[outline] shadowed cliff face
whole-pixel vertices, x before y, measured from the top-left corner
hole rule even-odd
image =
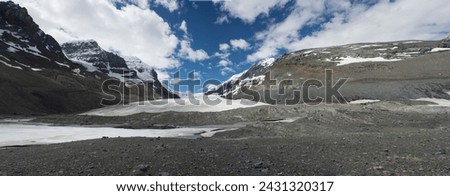
[[[11,47],[17,50],[21,50],[39,53],[41,55],[60,62],[68,62],[68,60],[62,52],[61,48],[53,37],[44,33],[34,21],[25,8],[23,8],[10,1],[8,2],[0,2],[0,28],[2,31],[1,39],[4,43],[0,47],[3,49],[7,49]]]

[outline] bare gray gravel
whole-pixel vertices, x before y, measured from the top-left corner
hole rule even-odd
[[[33,146],[18,148],[4,148],[0,150],[0,175],[66,175],[73,176],[167,175],[334,175],[450,175],[450,116],[447,108],[419,106],[415,103],[384,102],[366,105],[356,105],[264,107],[218,113],[171,113],[177,117],[167,123],[181,122],[181,124],[199,125],[194,121],[186,120],[195,115],[199,118],[206,116],[213,118],[226,117],[220,123],[231,123],[236,119],[232,116],[238,115],[248,123],[246,127],[235,131],[219,133],[212,138],[188,139],[136,138],[112,138],[51,145]],[[159,115],[166,116],[170,114],[141,114],[129,117],[99,117],[49,116],[36,120],[73,124],[82,122],[86,124],[97,123],[102,124],[127,122],[134,126],[133,122],[140,122],[136,126],[159,123]],[[276,122],[276,120],[297,117],[287,122]],[[146,123],[142,123],[142,117],[148,117]]]

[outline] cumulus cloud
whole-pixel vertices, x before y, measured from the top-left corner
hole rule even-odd
[[[233,1],[213,0],[213,2],[219,5],[223,11],[227,12],[229,16],[234,18],[238,18],[247,23],[253,23],[259,15],[263,15],[267,16],[269,14],[270,10],[276,7],[281,7],[290,1],[288,0],[264,0],[263,2],[258,0],[245,0],[237,2]],[[225,18],[222,17],[218,19],[218,22],[226,22]]]
[[[209,56],[205,51],[201,49],[197,50],[192,49],[191,46],[191,42],[187,40],[182,40],[180,44],[181,47],[179,53],[180,51],[180,56],[183,58],[194,62],[201,61],[205,60],[209,58]]]
[[[142,9],[147,9],[149,6],[149,0],[110,0],[111,2],[120,4],[124,5],[129,4],[135,5],[141,8]]]
[[[227,65],[233,64],[227,59],[221,59],[223,60],[219,61],[219,66],[224,67],[229,66]]]
[[[428,1],[414,0],[398,0],[394,1],[382,0],[370,7],[361,3],[352,3],[348,0],[337,1],[317,0],[297,0],[295,7],[286,19],[274,25],[270,26],[265,30],[254,34],[259,45],[258,49],[253,53],[247,56],[248,62],[254,62],[266,58],[279,55],[280,50],[293,51],[308,48],[329,46],[360,42],[369,42],[388,41],[412,39],[439,39],[445,37],[450,31],[450,13],[441,8],[447,6],[448,2],[441,0],[432,0]],[[321,25],[321,29],[309,35],[300,35],[302,29],[310,27],[312,25]],[[325,22],[323,17],[326,15],[331,16],[331,19]]]
[[[215,22],[215,24],[221,24],[228,23],[230,22],[227,15],[223,15],[219,17],[218,17]]]
[[[193,62],[202,61],[210,58],[208,54],[205,50],[201,49],[195,50],[191,47],[192,41],[188,32],[187,21],[183,20],[179,28],[180,30],[184,32],[184,39],[180,42],[179,57],[189,60]]]
[[[154,3],[158,5],[162,6],[169,10],[171,12],[178,10],[180,7],[180,6],[177,0],[154,0]]]
[[[232,73],[235,73],[236,72],[233,68],[229,67],[221,67],[221,70],[220,71],[222,76],[224,76],[228,75]]]
[[[185,33],[186,34],[188,34],[187,25],[186,21],[184,20],[183,20],[179,28],[179,29]]]
[[[221,43],[223,44],[219,44],[219,48],[220,52],[216,52],[214,56],[219,58],[220,60],[217,64],[217,66],[215,67],[219,68],[221,75],[223,75],[224,76],[229,74],[230,73],[234,73],[235,71],[234,69],[229,66],[233,65],[233,64],[229,58],[231,54],[230,53],[231,46],[227,43]]]
[[[226,51],[230,49],[230,45],[226,43],[221,44],[219,46],[219,50],[222,51]]]
[[[237,50],[248,50],[251,48],[249,43],[243,39],[231,39],[229,43],[225,43],[219,44],[219,52],[216,52],[214,56],[215,57],[219,58],[219,62],[218,62],[216,67],[219,68],[221,75],[225,76],[231,73],[235,73],[235,71],[232,67],[233,63],[230,59],[230,54],[231,56],[230,50],[236,51]]]
[[[235,40],[231,40],[230,43],[232,47],[233,50],[246,50],[250,49],[250,45],[246,40],[242,39],[233,39]]]
[[[99,0],[95,1],[87,0],[68,1],[52,0],[14,0],[14,2],[26,7],[30,14],[45,32],[54,36],[58,42],[63,43],[68,41],[84,39],[94,39],[105,49],[111,48],[118,51],[127,56],[137,56],[151,66],[157,69],[164,69],[173,68],[179,65],[178,59],[173,57],[179,43],[179,41],[172,31],[169,24],[155,12],[149,9],[143,9],[133,5],[127,5],[118,10],[110,0]]]

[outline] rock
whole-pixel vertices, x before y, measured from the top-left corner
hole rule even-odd
[[[149,167],[150,169],[149,165],[140,165],[135,168],[141,171],[146,172],[149,170]]]
[[[384,170],[384,167],[382,166],[377,166],[373,167],[374,170],[378,170],[379,171]]]
[[[447,153],[445,149],[441,149],[441,150],[433,154],[436,155],[446,155]]]
[[[255,169],[259,169],[263,167],[264,163],[262,162],[258,162],[254,164],[253,165]]]
[[[136,166],[132,171],[130,175],[133,176],[146,176],[150,175],[148,173],[150,167],[148,166],[150,165],[142,164],[137,166]]]

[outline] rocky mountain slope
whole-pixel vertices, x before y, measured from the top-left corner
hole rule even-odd
[[[42,31],[25,9],[10,1],[0,3],[0,114],[32,114],[55,113],[66,113],[79,112],[101,107],[100,100],[110,98],[101,91],[103,82],[112,78],[99,66],[97,71],[86,68],[85,64],[73,62],[66,57],[57,41],[51,36]],[[157,92],[152,87],[152,93],[145,98],[152,99],[173,96],[157,81],[151,83],[157,83]],[[142,95],[126,87],[121,88],[126,99],[122,102],[141,100]],[[113,55],[107,56],[108,60],[120,62],[111,72],[128,68],[124,59]],[[129,77],[136,77],[137,73],[132,73]],[[117,82],[118,87],[125,84]],[[93,59],[92,63],[97,64]]]
[[[247,71],[232,78],[217,88],[210,91],[206,94],[219,94],[228,98],[246,98],[271,103],[297,103],[305,102],[303,88],[306,80],[319,80],[323,86],[319,88],[313,85],[309,89],[309,96],[313,101],[318,96],[325,97],[325,70],[331,70],[333,75],[333,81],[327,81],[335,85],[340,78],[348,78],[347,82],[339,89],[342,95],[341,100],[333,99],[342,102],[362,99],[393,100],[415,99],[427,97],[450,99],[448,92],[450,88],[450,37],[439,41],[403,41],[380,43],[363,43],[332,47],[302,50],[285,55],[277,59],[266,60],[253,66]],[[259,95],[254,97],[256,91]]]
[[[75,63],[78,63],[84,66],[88,72],[100,72],[109,76],[117,79],[128,84],[145,85],[150,92],[150,94],[154,94],[159,98],[178,98],[178,95],[175,94],[166,89],[159,80],[157,72],[148,65],[136,57],[123,57],[117,54],[103,50],[95,40],[89,40],[85,41],[75,41],[62,44],[62,49],[68,58]]]
[[[134,70],[130,70],[127,65],[126,61],[118,55],[104,50],[100,47],[96,41],[92,40],[88,40],[86,41],[76,41],[62,44],[62,49],[66,56],[73,61],[85,66],[87,70],[91,72],[98,71],[110,76],[118,79],[122,81],[129,80],[137,79],[137,74]]]

